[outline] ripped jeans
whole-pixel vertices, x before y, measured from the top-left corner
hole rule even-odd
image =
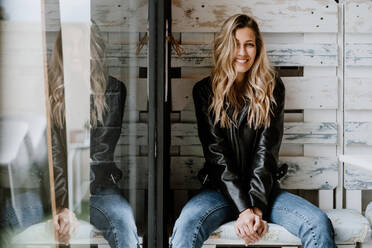
[[[180,215],[175,224],[170,244],[170,248],[201,248],[204,241],[208,239],[209,235],[221,225],[230,221],[236,220],[239,214],[237,208],[220,193],[214,190],[204,190],[192,198],[184,207]],[[276,196],[268,214],[268,222],[278,224],[285,228],[291,233],[299,237],[304,248],[336,248],[334,240],[334,233],[332,225],[326,214],[314,205],[302,198],[283,190]]]
[[[108,241],[111,248],[139,248],[139,241],[137,233],[137,229],[132,210],[127,200],[123,197],[118,189],[112,188],[99,189],[96,194],[92,194],[90,200],[90,220],[91,224],[101,231],[105,239]]]

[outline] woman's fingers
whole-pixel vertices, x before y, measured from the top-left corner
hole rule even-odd
[[[261,218],[257,215],[255,215],[255,218],[254,231],[256,231],[259,235],[262,231],[263,227]]]
[[[259,240],[259,235],[255,232],[253,228],[253,224],[248,222],[249,223],[244,222],[240,222],[239,225],[240,233],[242,234],[242,238],[245,239],[249,239],[251,243],[252,242],[255,242]]]
[[[264,229],[262,233],[261,232],[261,237],[267,233],[268,229],[268,223],[265,221],[263,221],[264,227]]]

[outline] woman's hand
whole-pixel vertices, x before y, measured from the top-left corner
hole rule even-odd
[[[256,230],[259,236],[262,237],[265,235],[268,230],[268,225],[266,221],[262,219],[262,212],[259,208],[255,207],[254,206],[253,211],[257,217],[255,217],[260,219],[255,223],[254,230]]]
[[[78,227],[78,221],[74,213],[68,209],[64,208],[56,215],[53,221],[55,227],[58,232],[58,240],[63,243],[68,244],[71,237],[76,231]]]
[[[267,222],[263,220],[262,219],[262,212],[258,209],[247,209],[240,213],[239,217],[235,223],[235,230],[237,235],[245,241],[245,245],[247,245],[252,242],[257,242],[267,231]]]

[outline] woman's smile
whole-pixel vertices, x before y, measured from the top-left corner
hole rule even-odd
[[[243,65],[249,62],[249,59],[246,59],[236,58],[235,61],[237,64],[242,64]]]

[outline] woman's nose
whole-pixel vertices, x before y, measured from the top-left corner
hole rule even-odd
[[[245,46],[239,46],[238,49],[238,55],[241,56],[245,56],[247,53],[244,47]]]

